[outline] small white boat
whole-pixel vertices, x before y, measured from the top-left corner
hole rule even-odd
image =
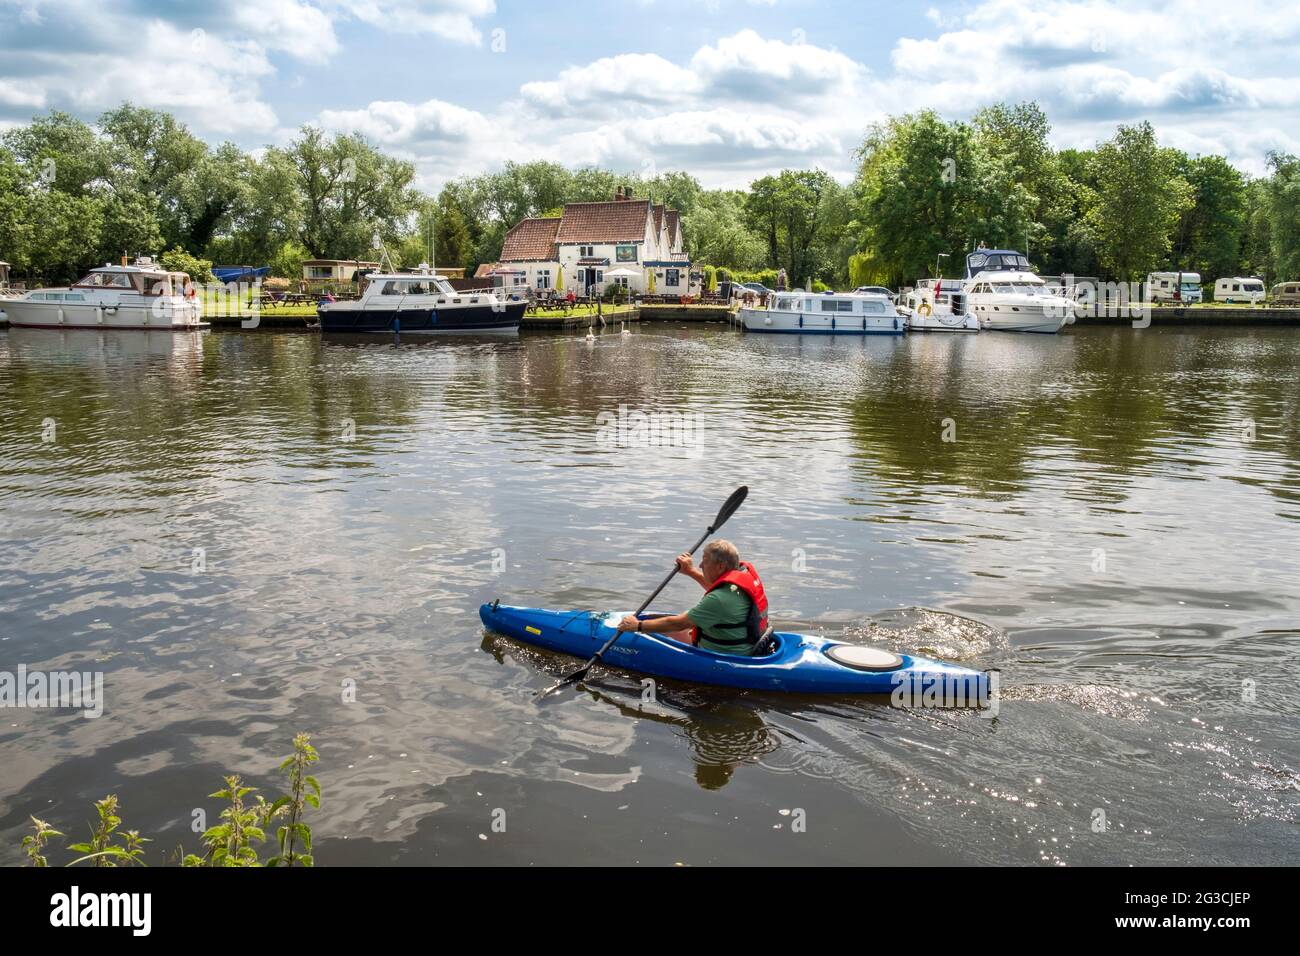
[[[962,332],[978,332],[980,328],[979,320],[970,310],[966,294],[957,280],[941,280],[926,279],[919,282],[917,287],[904,295],[898,306],[898,312],[907,319],[909,330],[914,331]]]
[[[139,257],[133,265],[96,267],[71,286],[37,289],[4,301],[3,308],[10,325],[16,327],[157,330],[188,330],[203,327],[202,307],[187,275],[181,272],[169,272],[157,267],[149,257]]]
[[[795,290],[769,295],[766,307],[743,307],[737,315],[747,332],[861,335],[879,334],[900,335],[907,330],[907,320],[896,312],[892,297],[879,293],[817,293]]]
[[[979,319],[982,328],[1001,331],[1033,332],[1055,334],[1066,324],[1074,321],[1075,303],[1031,271],[1027,258],[1014,250],[993,250],[981,248],[967,255],[964,288],[971,309]]]

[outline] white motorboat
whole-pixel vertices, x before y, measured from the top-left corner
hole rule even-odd
[[[1015,250],[993,250],[980,248],[966,256],[966,277],[963,284],[970,309],[975,313],[983,329],[1025,332],[1056,333],[1068,322],[1074,322],[1075,305],[1059,288],[1049,287],[1045,281],[1031,271],[1027,258]]]
[[[182,272],[170,272],[157,267],[149,257],[138,257],[134,265],[108,266],[93,269],[71,286],[37,289],[3,302],[4,311],[11,327],[175,330],[188,330],[203,327],[202,307],[187,275]]]
[[[740,308],[738,315],[746,331],[756,332],[860,335],[879,334],[902,335],[907,329],[907,320],[896,312],[892,298],[882,293],[818,293],[797,290],[776,293],[767,297],[767,306]]]
[[[980,328],[979,320],[970,309],[966,294],[958,280],[941,280],[926,279],[919,282],[916,288],[903,295],[898,306],[898,312],[906,318],[910,331],[968,332],[978,332]]]

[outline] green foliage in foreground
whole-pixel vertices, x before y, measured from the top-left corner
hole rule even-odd
[[[287,776],[288,793],[269,803],[260,794],[250,805],[244,799],[256,789],[245,785],[238,775],[225,776],[223,788],[209,795],[228,801],[220,816],[222,822],[206,830],[201,837],[205,852],[185,855],[182,866],[254,867],[259,866],[313,866],[311,827],[303,821],[307,806],[319,810],[321,790],[318,780],[306,771],[320,758],[305,733],[298,733],[293,739],[294,752],[280,764],[279,770]],[[143,844],[151,842],[134,830],[122,831],[117,795],[109,795],[94,804],[98,817],[88,840],[68,845],[67,849],[79,855],[65,866],[91,861],[98,867],[145,865]],[[32,816],[33,833],[23,837],[22,846],[31,867],[47,867],[46,845],[51,838],[64,836],[47,823]],[[267,830],[276,823],[276,852],[264,859],[257,848],[267,841]]]

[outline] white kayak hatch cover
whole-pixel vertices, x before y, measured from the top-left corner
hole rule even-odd
[[[903,664],[902,657],[892,652],[876,648],[844,644],[835,644],[825,650],[826,655],[839,664],[858,670],[880,672],[899,669]]]

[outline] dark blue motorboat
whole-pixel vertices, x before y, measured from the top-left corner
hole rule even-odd
[[[477,333],[512,333],[518,331],[527,304],[523,301],[511,301],[491,290],[457,291],[446,278],[427,271],[412,273],[391,273],[371,274],[361,299],[349,301],[322,301],[317,305],[321,332],[332,333],[472,334]]]

